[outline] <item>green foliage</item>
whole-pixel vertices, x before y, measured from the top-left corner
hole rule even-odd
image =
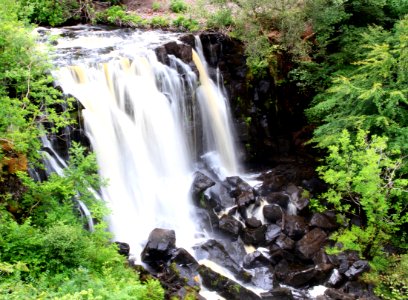
[[[320,121],[321,125],[316,129],[313,141],[318,143],[319,147],[326,147],[338,139],[341,129],[346,128],[355,132],[358,127],[378,135],[388,135],[391,149],[401,150],[405,153],[407,149],[408,127],[408,116],[406,108],[408,97],[408,59],[408,43],[407,39],[408,29],[408,17],[397,23],[393,32],[388,32],[376,27],[370,28],[361,38],[364,45],[359,49],[364,54],[362,58],[354,64],[355,68],[343,70],[333,80],[332,86],[323,93],[317,96],[312,107],[306,112],[311,121]]]
[[[181,15],[172,21],[172,25],[177,28],[183,30],[187,30],[192,32],[194,31],[198,31],[200,28],[200,24],[196,20],[189,18],[185,18],[187,17]]]
[[[400,247],[404,246],[395,236],[408,222],[408,214],[405,207],[408,196],[407,188],[408,180],[399,178],[397,174],[402,162],[400,159],[391,159],[387,154],[386,138],[373,136],[368,140],[367,133],[360,130],[354,140],[347,131],[343,130],[336,143],[328,147],[329,154],[325,160],[325,164],[316,169],[320,175],[331,187],[321,197],[336,209],[339,213],[359,215],[365,221],[363,227],[352,226],[348,228],[344,228],[331,237],[339,243],[339,250],[357,250],[361,255],[370,259],[384,256],[383,248],[385,244],[394,242]]]
[[[159,11],[162,7],[161,8],[161,3],[156,1],[152,3],[152,10],[155,11]]]
[[[366,280],[372,283],[376,286],[375,293],[383,299],[388,300],[394,299],[399,300],[407,299],[405,298],[408,293],[408,254],[403,255],[390,257],[387,261],[385,266],[380,270],[375,270],[369,274],[366,275]]]
[[[168,27],[170,23],[169,19],[165,17],[160,16],[156,16],[150,19],[150,25],[154,28],[159,28]]]
[[[79,19],[82,13],[82,9],[87,5],[90,5],[90,1],[64,0],[17,0],[19,6],[19,12],[20,18],[27,19],[31,22],[36,24],[56,26],[64,23],[70,19]]]
[[[212,28],[220,29],[221,28],[225,28],[230,26],[234,24],[234,21],[232,15],[231,10],[227,8],[221,8],[210,15],[207,19],[207,27]]]
[[[170,10],[175,13],[180,13],[186,11],[188,7],[186,3],[182,0],[170,0]]]

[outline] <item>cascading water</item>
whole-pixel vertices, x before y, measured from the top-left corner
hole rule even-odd
[[[190,198],[190,190],[196,157],[200,155],[211,156],[211,165],[222,178],[234,174],[238,171],[238,165],[234,150],[231,126],[228,115],[228,107],[225,97],[209,77],[202,54],[202,50],[198,47],[200,55],[193,51],[193,60],[197,67],[200,77],[200,84],[189,66],[174,57],[170,56],[170,67],[159,63],[153,51],[145,50],[145,45],[141,44],[139,50],[137,38],[130,42],[128,36],[125,42],[117,42],[118,36],[115,36],[114,51],[107,53],[102,50],[101,56],[90,60],[89,55],[70,61],[71,66],[63,66],[53,74],[65,93],[75,96],[84,107],[83,114],[87,134],[96,153],[101,177],[108,179],[108,185],[102,189],[102,195],[111,211],[109,219],[110,229],[114,234],[116,240],[129,243],[133,254],[139,254],[151,229],[158,227],[175,230],[177,235],[177,244],[188,249],[193,245],[197,229]],[[195,116],[194,94],[196,93],[202,117],[204,144],[197,148],[198,133],[191,129]],[[70,43],[65,39],[60,48],[60,53],[68,51]],[[198,148],[203,148],[206,153],[196,153]],[[93,36],[92,41],[96,40],[96,34],[89,32]],[[182,77],[177,70],[182,70]],[[99,35],[100,39],[107,38]]]

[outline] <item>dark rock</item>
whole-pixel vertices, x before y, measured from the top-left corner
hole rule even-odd
[[[343,278],[342,276],[337,269],[333,269],[333,270],[330,275],[329,279],[328,279],[326,284],[329,286],[335,287],[339,285],[342,282]]]
[[[198,270],[201,276],[203,285],[210,290],[216,291],[223,297],[230,300],[240,300],[244,299],[253,300],[259,300],[260,298],[258,295],[240,285],[236,282],[224,276],[217,273],[211,269],[203,265],[201,265]]]
[[[296,247],[297,251],[301,253],[304,258],[308,259],[312,259],[313,256],[320,250],[327,238],[327,236],[325,232],[318,228],[315,228],[307,233],[296,243]]]
[[[301,238],[307,231],[308,230],[308,226],[304,218],[300,216],[284,215],[283,220],[284,223],[283,232],[287,235],[295,240],[297,240]]]
[[[194,180],[192,184],[191,191],[194,199],[195,197],[197,201],[200,196],[206,189],[215,185],[215,182],[210,178],[204,174],[198,171],[194,173]]]
[[[374,293],[374,286],[368,284],[361,281],[349,281],[344,284],[344,286],[340,290],[344,292],[354,296],[359,299],[363,300],[381,300]]]
[[[354,279],[364,272],[369,270],[369,265],[367,261],[363,260],[359,260],[355,262],[354,262],[350,268],[343,274],[350,279]]]
[[[158,267],[169,260],[171,256],[175,249],[176,236],[174,230],[169,230],[165,229],[155,228],[150,234],[148,238],[147,244],[141,254],[142,261],[154,267]]]
[[[195,45],[195,39],[194,35],[190,34],[187,34],[182,36],[178,39],[181,41],[191,46],[192,47],[196,46]]]
[[[262,267],[269,267],[271,264],[270,260],[264,256],[261,252],[257,251],[253,251],[255,252],[249,253],[244,257],[243,262],[243,267],[247,269],[252,269]]]
[[[129,256],[130,248],[129,244],[122,242],[117,242],[116,240],[115,244],[117,244],[118,248],[118,253],[127,257]]]
[[[164,47],[168,55],[173,55],[187,63],[189,63],[192,59],[192,55],[191,46],[189,45],[183,44],[179,44],[174,41],[172,41],[165,44]]]
[[[332,264],[332,263],[329,258],[327,254],[325,253],[324,249],[320,249],[314,254],[312,259],[315,264],[315,265],[320,264]]]
[[[289,288],[279,287],[278,288],[274,288],[274,289],[270,291],[265,293],[261,293],[261,298],[264,300],[294,300],[294,298],[292,292]]]
[[[221,185],[215,185],[210,191],[210,197],[217,203],[219,207],[223,208],[227,208],[231,207],[235,205],[235,199],[230,196],[229,192],[225,186]]]
[[[235,197],[236,199],[236,204],[240,207],[246,207],[255,202],[255,197],[252,191],[242,191],[240,194]]]
[[[221,243],[213,239],[211,239],[199,245],[194,246],[195,253],[198,260],[207,259],[212,261],[224,267],[235,275],[240,274],[241,271],[240,262],[232,257]]]
[[[263,181],[262,185],[257,188],[257,191],[258,195],[262,196],[266,196],[271,193],[280,191],[284,184],[285,184],[286,180],[284,176],[275,174],[272,172],[268,173],[264,175],[259,179],[263,180]]]
[[[155,51],[158,61],[166,65],[169,65],[169,59],[167,55],[167,52],[164,46],[160,46],[156,48]]]
[[[291,270],[285,274],[284,274],[283,278],[282,278],[284,283],[294,287],[299,287],[303,286],[314,279],[316,272],[314,265],[313,267],[297,269],[298,270]],[[281,272],[279,276],[283,277]]]
[[[291,250],[294,248],[295,244],[295,242],[289,237],[284,234],[281,234],[277,239],[275,242],[276,246],[277,244],[281,249],[286,250]]]
[[[345,293],[339,290],[333,288],[329,288],[325,291],[324,295],[328,297],[329,300],[355,300],[356,298],[355,296],[348,294]]]
[[[286,188],[286,193],[290,195],[291,202],[296,208],[296,209],[300,211],[307,207],[309,203],[309,200],[310,196],[308,192],[304,192],[301,188],[298,187],[293,184],[289,184]]]
[[[276,266],[277,265],[283,260],[294,262],[297,259],[295,255],[289,251],[284,250],[279,247],[280,246],[274,245],[278,248],[276,249],[271,249],[270,252],[270,256],[269,258],[272,264],[272,265]]]
[[[283,208],[287,208],[290,199],[288,195],[280,192],[272,192],[274,193],[269,193],[269,194],[263,197],[263,199],[267,201],[270,204],[276,204]]]
[[[265,238],[266,226],[264,225],[262,226],[254,229],[248,228],[244,228],[243,232],[242,239],[245,244],[256,245],[260,245],[265,243]]]
[[[357,252],[353,251],[346,251],[336,255],[330,255],[329,258],[330,261],[333,265],[338,266],[338,271],[339,269],[340,274],[344,274],[349,268],[353,263],[359,260],[359,256]]]
[[[269,226],[268,224],[265,234],[265,239],[267,244],[269,244],[276,240],[276,238],[280,235],[282,231],[280,226],[274,224],[270,224]]]
[[[237,237],[241,232],[243,228],[243,227],[242,223],[232,216],[227,215],[223,215],[219,221],[219,229],[225,232],[230,234],[235,237]]]
[[[314,213],[309,223],[310,226],[314,227],[318,227],[324,229],[330,230],[334,230],[338,228],[339,226],[336,221],[335,216],[331,216],[330,214],[322,213]]]
[[[271,222],[274,223],[281,220],[282,218],[283,212],[281,207],[275,204],[276,205],[265,205],[263,208],[263,214],[265,218],[266,219]]]
[[[245,224],[248,228],[253,229],[254,229],[258,228],[262,226],[262,222],[254,217],[250,217],[252,218],[249,218],[245,220]]]
[[[179,248],[175,250],[172,255],[171,261],[179,265],[184,266],[191,266],[192,268],[196,268],[198,267],[198,263],[195,259],[188,251],[183,248]]]
[[[312,193],[319,193],[323,192],[327,189],[327,185],[324,181],[319,178],[314,177],[308,180],[303,180],[302,182],[302,186],[306,189]]]
[[[239,237],[236,241],[232,241],[224,240],[222,242],[226,251],[227,251],[231,258],[238,263],[242,262],[244,257],[247,253],[246,254],[245,246],[243,242]]]

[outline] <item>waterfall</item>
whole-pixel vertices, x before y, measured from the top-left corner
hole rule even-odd
[[[234,141],[234,137],[229,109],[229,105],[221,84],[217,81],[217,85],[209,78],[208,71],[208,67],[205,61],[202,45],[199,37],[196,37],[196,48],[197,52],[193,50],[193,60],[199,72],[201,85],[197,91],[197,97],[201,110],[203,123],[206,125],[203,129],[204,133],[204,149],[205,151],[204,158],[210,166],[217,174],[220,178],[224,178],[228,176],[237,175],[239,170]]]
[[[203,55],[193,52],[193,60],[199,72],[199,81],[190,66],[173,56],[169,56],[170,66],[164,65],[158,61],[154,52],[150,50],[134,51],[137,47],[127,40],[126,47],[130,47],[132,51],[123,48],[104,61],[99,59],[90,62],[88,57],[76,60],[72,66],[66,64],[53,73],[57,82],[66,94],[70,94],[77,98],[84,107],[82,111],[87,135],[96,154],[101,177],[108,180],[107,186],[103,187],[101,193],[110,211],[108,222],[115,240],[129,243],[133,254],[140,253],[151,230],[157,227],[176,230],[178,246],[190,249],[199,230],[196,226],[196,219],[190,197],[190,189],[198,157],[211,157],[209,164],[221,178],[238,172],[238,165],[234,150],[227,101],[223,93],[210,78]],[[198,116],[196,101],[197,99],[201,113],[203,133],[197,133],[197,129],[193,126]],[[201,136],[205,137],[203,143],[199,146]],[[197,46],[199,53],[203,50]]]

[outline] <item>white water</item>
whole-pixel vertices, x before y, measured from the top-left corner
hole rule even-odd
[[[82,113],[85,121],[86,131],[97,157],[100,175],[108,180],[108,185],[102,189],[102,195],[111,211],[108,222],[116,240],[130,244],[132,253],[138,257],[151,230],[158,227],[176,230],[177,246],[189,249],[194,244],[197,231],[190,196],[190,190],[197,151],[198,135],[190,126],[194,123],[195,111],[194,97],[189,103],[186,94],[197,94],[202,108],[202,122],[206,139],[202,147],[214,157],[219,157],[217,167],[221,176],[233,175],[239,169],[233,146],[232,139],[228,136],[231,131],[227,114],[226,99],[209,77],[201,57],[194,53],[194,60],[200,73],[200,84],[191,68],[174,57],[170,57],[172,68],[158,62],[154,53],[144,48],[136,51],[139,42],[136,38],[132,44],[128,35],[124,41],[119,43],[113,52],[120,55],[110,53],[101,61],[97,56],[93,62],[85,53],[84,59],[74,58],[75,66],[65,66],[53,74],[65,92],[76,97],[84,107]],[[59,46],[69,48],[70,41],[65,39]],[[185,83],[175,68],[183,70]],[[110,43],[116,43],[120,37],[109,38]],[[89,37],[90,32],[85,40],[94,40],[102,37]],[[76,40],[72,45],[79,46]],[[125,55],[130,58],[118,58]]]

